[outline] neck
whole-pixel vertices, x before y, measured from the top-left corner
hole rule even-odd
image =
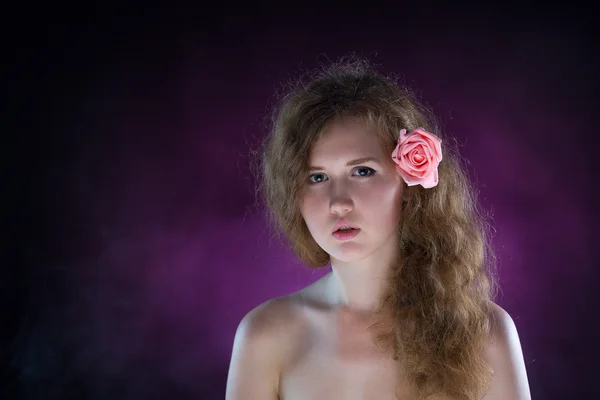
[[[383,246],[370,255],[360,260],[346,262],[331,258],[332,271],[327,277],[325,285],[329,302],[333,307],[341,310],[359,314],[371,314],[377,311],[383,296],[387,288],[387,280],[392,263],[397,259],[397,239],[393,236]]]

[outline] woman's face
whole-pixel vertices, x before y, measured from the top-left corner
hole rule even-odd
[[[334,259],[346,262],[360,260],[376,252],[386,246],[397,246],[397,230],[400,219],[401,205],[404,183],[396,171],[390,154],[384,154],[376,133],[362,123],[346,118],[332,123],[313,147],[309,156],[309,166],[313,169],[306,178],[300,199],[300,209],[308,228],[316,242]],[[340,219],[359,228],[358,234],[349,240],[340,240],[333,235],[335,225]]]

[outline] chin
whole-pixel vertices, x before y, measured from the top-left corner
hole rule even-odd
[[[351,262],[358,261],[366,257],[372,252],[363,246],[359,246],[355,243],[345,243],[325,251],[330,255],[330,257],[338,261],[347,263]]]

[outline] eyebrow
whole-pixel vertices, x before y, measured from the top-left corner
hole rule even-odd
[[[378,159],[374,157],[364,157],[362,158],[356,159],[348,162],[345,166],[352,166],[368,162],[373,162],[380,163],[379,159]],[[319,166],[311,166],[309,170],[310,171],[323,170],[326,168]]]

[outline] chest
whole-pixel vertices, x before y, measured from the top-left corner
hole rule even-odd
[[[401,370],[398,362],[394,361],[391,354],[377,347],[373,339],[372,332],[368,330],[369,325],[368,321],[359,321],[342,317],[330,318],[318,318],[297,335],[281,374],[279,391],[281,400],[302,400],[307,399],[316,400],[345,399],[349,400],[370,399],[393,400],[399,398],[406,398],[407,393],[402,393],[402,386],[397,384],[401,381]]]

